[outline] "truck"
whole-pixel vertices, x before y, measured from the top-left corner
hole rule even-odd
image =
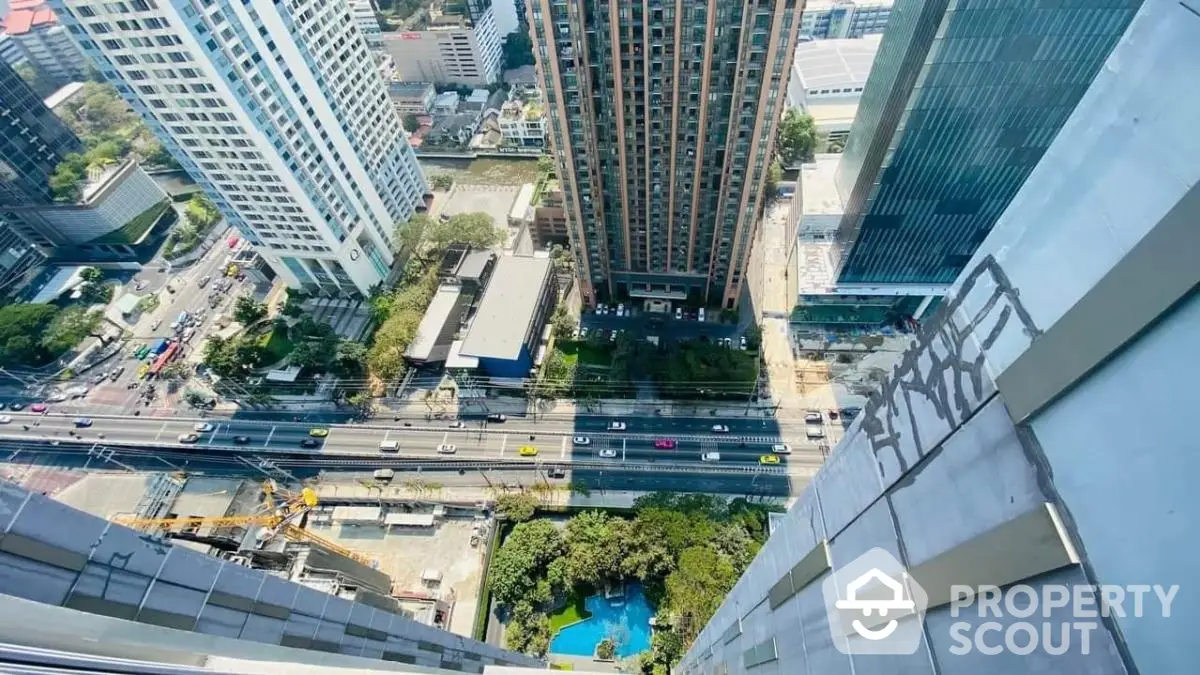
[[[167,350],[170,343],[168,339],[164,338],[156,342],[150,351],[156,356],[160,355]]]

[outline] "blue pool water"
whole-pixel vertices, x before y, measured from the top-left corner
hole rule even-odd
[[[590,618],[562,629],[552,640],[549,652],[588,657],[593,656],[596,645],[607,637],[617,641],[617,658],[627,658],[651,648],[651,630],[649,622],[653,614],[640,586],[632,584],[625,588],[624,605],[614,605],[600,594],[585,598],[585,607],[591,614]]]

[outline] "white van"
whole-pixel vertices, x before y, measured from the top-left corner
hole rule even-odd
[[[822,427],[818,426],[810,425],[806,427],[806,436],[810,439],[823,439],[825,435]]]
[[[720,456],[719,452],[704,452],[701,456],[701,461],[714,463],[720,461]]]
[[[383,452],[398,452],[400,447],[398,441],[382,441],[379,445],[379,450]]]
[[[379,469],[374,472],[373,476],[376,481],[389,481],[393,479],[395,474],[394,470],[390,469]]]

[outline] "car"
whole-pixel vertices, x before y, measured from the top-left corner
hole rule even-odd
[[[601,458],[615,458],[617,455],[616,449],[606,448],[600,450],[597,455]]]
[[[7,424],[11,423],[13,418],[8,415],[0,415],[0,424]]]
[[[180,434],[177,439],[179,443],[196,443],[199,439],[198,434],[192,433],[186,433],[184,434]]]
[[[711,431],[714,433],[729,433],[730,429],[727,425],[719,424],[711,426]]]
[[[697,315],[697,320],[704,323],[706,316],[704,308],[699,308]]]
[[[308,433],[309,436],[315,438],[326,438],[329,434],[329,430],[325,428],[311,428]]]
[[[448,428],[455,429],[461,429],[466,427],[465,422],[459,421],[455,421],[450,424]]]
[[[748,349],[746,337],[741,335],[740,340],[740,350],[745,351]]]
[[[85,428],[93,426],[93,420],[89,418],[75,418],[73,422],[74,426],[78,428]]]
[[[454,444],[440,444],[437,448],[437,454],[455,454],[457,449]]]
[[[578,337],[581,339],[585,338],[588,334],[588,328],[584,327],[579,329],[579,332]]]
[[[763,455],[759,457],[759,463],[765,465],[775,465],[780,464],[781,460],[777,455],[771,454],[773,455]]]
[[[300,441],[300,446],[306,448],[315,448],[320,445],[319,441],[313,438],[305,438]]]
[[[607,312],[607,306],[603,303],[598,304],[596,309],[596,313],[600,315],[605,315]]]
[[[590,438],[583,436],[575,436],[573,439],[573,444],[579,446],[586,446],[591,444]]]
[[[621,317],[625,316],[625,307],[623,303],[617,305],[616,316]]]
[[[838,411],[834,409],[829,409],[826,413],[831,420],[836,420],[840,417]]]
[[[781,443],[776,444],[772,445],[772,452],[776,454],[790,454],[792,450],[790,445]]]
[[[552,468],[547,471],[547,477],[554,479],[560,479],[566,477],[566,471],[561,468]]]
[[[844,408],[840,408],[840,412],[843,418],[849,419],[853,419],[855,417],[861,412],[861,408],[855,407],[848,407]]]
[[[654,447],[657,449],[674,449],[677,444],[675,440],[671,439],[662,438],[654,440]]]
[[[43,403],[36,403],[30,406],[30,410],[35,413],[45,413],[48,409],[47,405]],[[19,404],[14,404],[12,407],[13,410],[21,410],[16,406]]]
[[[701,462],[707,462],[712,463],[720,461],[720,456],[719,452],[711,451],[702,453],[701,458]]]
[[[674,316],[676,320],[683,320],[683,311],[681,307],[676,307]]]
[[[240,435],[236,436],[232,439],[234,444],[243,445],[247,444],[251,442],[250,436]]]
[[[808,424],[823,424],[823,418],[822,414],[818,411],[810,411],[806,413],[804,420]]]
[[[619,332],[618,330],[613,330],[610,336],[610,342],[615,342],[617,339]]]
[[[607,427],[608,430],[613,431],[625,431],[627,427],[625,422],[619,421],[610,421]]]
[[[538,452],[536,447],[527,445],[519,448],[518,453],[521,456],[526,457],[530,457],[537,456]]]
[[[492,413],[487,416],[487,421],[492,422],[502,423],[506,421],[507,417],[503,414],[497,413]]]
[[[55,393],[46,397],[46,401],[49,403],[57,403],[66,401],[68,397],[62,393]]]
[[[161,327],[162,323],[161,319],[154,321],[152,325],[151,326],[151,330],[153,331],[157,330]]]
[[[193,425],[193,431],[201,433],[211,432],[215,427],[210,423],[197,423]]]
[[[7,404],[0,402],[0,410],[4,410],[6,408]]]
[[[205,275],[198,280],[197,284],[200,288],[204,288],[211,280],[211,275]]]
[[[806,427],[806,437],[810,439],[821,439],[825,437],[823,428],[819,426],[810,425]]]

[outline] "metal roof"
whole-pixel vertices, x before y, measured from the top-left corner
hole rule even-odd
[[[461,349],[462,356],[507,360],[518,358],[541,297],[541,290],[550,274],[552,261],[547,257],[504,256],[500,258],[493,273],[470,330]]]
[[[863,87],[870,72],[880,44],[880,35],[874,35],[856,39],[836,39],[807,42],[797,45],[794,60],[794,64],[803,88],[810,91],[814,89],[853,89]]]
[[[461,286],[454,284],[442,284],[438,289],[424,314],[418,327],[416,335],[405,352],[404,357],[417,361],[441,360],[448,352],[448,344],[442,345],[443,349],[438,350],[438,338],[449,321],[456,320],[454,312],[462,291]]]

